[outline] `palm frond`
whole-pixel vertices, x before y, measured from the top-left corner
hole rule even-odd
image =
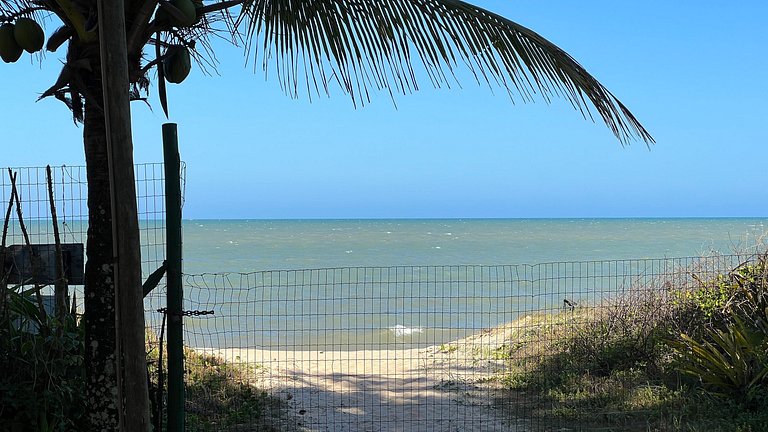
[[[653,138],[626,107],[567,53],[533,31],[494,13],[458,0],[245,0],[238,24],[244,26],[249,52],[259,53],[265,72],[273,65],[283,90],[294,97],[306,90],[310,94],[328,93],[330,80],[336,80],[344,92],[350,95],[355,103],[367,103],[370,89],[409,93],[418,89],[417,72],[425,74],[434,87],[448,87],[458,82],[455,73],[459,66],[466,68],[478,82],[503,89],[515,100],[532,101],[538,99],[549,102],[554,97],[567,99],[586,119],[595,111],[624,145],[635,138],[653,144]]]
[[[0,24],[7,22],[12,22],[21,17],[27,17],[32,18],[38,21],[42,21],[47,14],[49,8],[39,1],[31,0],[2,0],[0,3]]]
[[[21,13],[25,10],[33,8],[34,6],[33,2],[28,0],[17,0],[15,1],[0,1],[0,20],[9,20],[15,15]]]

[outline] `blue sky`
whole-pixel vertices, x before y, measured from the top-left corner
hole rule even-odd
[[[169,87],[171,121],[178,122],[182,157],[188,163],[185,217],[198,218],[629,217],[686,217],[767,216],[768,198],[764,188],[768,153],[768,35],[765,30],[768,3],[761,1],[724,2],[716,1],[538,1],[484,0],[476,3],[535,30],[567,51],[630,108],[658,142],[649,149],[640,141],[623,148],[604,125],[584,120],[567,102],[515,104],[504,94],[463,78],[461,88],[434,90],[423,76],[420,92],[396,98],[396,107],[385,94],[375,95],[371,103],[358,109],[338,90],[329,98],[293,100],[283,94],[278,83],[247,63],[240,48],[217,43],[218,73],[209,77],[196,68],[184,84]],[[28,54],[14,65],[1,64],[2,166],[73,165],[83,163],[82,129],[74,126],[64,106],[53,99],[35,102],[37,96],[55,80],[63,51],[46,57],[41,65]],[[162,161],[160,126],[165,120],[153,91],[150,110],[140,102],[132,105],[136,162]]]

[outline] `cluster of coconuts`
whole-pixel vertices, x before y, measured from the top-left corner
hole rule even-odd
[[[202,16],[197,10],[203,7],[202,0],[170,0],[169,5],[176,9],[179,13],[171,14],[162,6],[156,11],[155,19],[162,22],[164,21],[175,27],[189,27],[199,22]],[[177,84],[185,80],[189,74],[191,69],[191,60],[189,50],[183,46],[170,46],[166,52],[166,56],[162,65],[166,81]]]
[[[33,53],[41,50],[44,44],[45,36],[42,27],[36,22],[30,18],[20,17],[13,23],[6,23],[0,26],[0,57],[6,63],[12,63],[17,61],[24,51]],[[157,11],[156,20],[166,20],[174,27],[188,27],[198,23],[201,17],[197,10],[203,6],[202,0],[172,0],[168,3],[180,13],[171,14],[161,7]],[[183,46],[172,46],[168,50],[162,65],[166,80],[171,83],[181,83],[189,75],[191,68],[191,60],[189,50]]]
[[[18,60],[24,51],[33,53],[41,50],[44,44],[45,36],[42,27],[36,22],[29,18],[22,17],[17,19],[15,23],[6,23],[0,26],[0,57],[6,63],[12,63]]]

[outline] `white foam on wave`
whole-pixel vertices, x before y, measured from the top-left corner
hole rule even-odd
[[[415,333],[422,333],[424,328],[418,327],[412,327],[414,328],[404,326],[399,324],[389,328],[389,330],[393,332],[393,334],[397,337],[407,336],[411,335]]]

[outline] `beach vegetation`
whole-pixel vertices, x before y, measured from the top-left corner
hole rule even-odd
[[[59,431],[86,430],[86,415],[84,353],[84,338],[82,322],[73,314],[66,314],[62,317],[46,313],[35,300],[35,288],[25,289],[19,285],[4,285],[0,286],[0,372],[0,423],[2,430],[19,431]]]
[[[242,362],[237,358],[228,361],[212,354],[185,347],[184,352],[185,374],[185,426],[187,431],[212,431],[225,430],[273,432],[294,430],[297,426],[297,421],[288,414],[285,401],[261,388],[254,380],[266,370],[262,364]],[[148,331],[146,338],[148,342],[147,363],[149,367],[149,390],[152,407],[153,424],[165,423],[166,417],[164,410],[163,389],[159,388],[164,380],[161,375],[167,376],[167,353],[165,345],[161,357],[159,341],[154,332]]]
[[[257,376],[254,372],[261,366],[247,363],[232,363],[210,354],[201,353],[188,348],[184,350],[187,377],[186,394],[186,418],[188,431],[229,429],[271,432],[294,430],[296,423],[287,413],[284,401],[256,386],[252,381]]]
[[[458,345],[454,344],[441,344],[438,348],[439,352],[447,354],[452,353],[458,351]]]
[[[675,365],[680,372],[700,385],[710,393],[724,399],[733,399],[748,406],[757,405],[768,408],[768,335],[768,272],[765,257],[761,257],[757,264],[743,264],[726,275],[720,275],[712,281],[703,283],[699,291],[706,294],[693,295],[690,305],[704,323],[669,336],[667,343],[674,349]]]
[[[496,404],[511,415],[524,409],[543,424],[587,429],[606,428],[612,430],[755,431],[768,429],[768,268],[766,255],[762,255],[723,274],[708,278],[694,274],[694,285],[683,287],[663,283],[644,287],[632,287],[626,294],[599,304],[526,318],[515,340],[518,348],[510,351],[509,370],[498,378],[505,391]]]

